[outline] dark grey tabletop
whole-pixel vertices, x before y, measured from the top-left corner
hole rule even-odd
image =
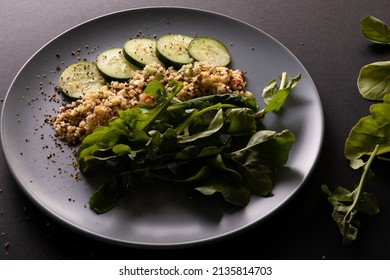
[[[374,45],[361,37],[359,22],[363,16],[372,15],[390,23],[390,7],[386,1],[330,1],[283,0],[271,1],[255,0],[233,1],[105,1],[97,0],[73,1],[17,1],[3,0],[0,15],[1,46],[0,51],[0,87],[1,109],[8,89],[19,70],[36,51],[54,37],[72,27],[92,18],[120,10],[152,6],[175,6],[199,8],[239,19],[264,31],[286,46],[302,63],[310,74],[318,90],[323,107],[325,120],[325,132],[323,146],[318,162],[308,180],[294,198],[268,219],[244,232],[226,239],[205,245],[182,249],[161,250],[126,248],[91,239],[62,225],[41,211],[22,191],[11,174],[0,150],[0,259],[191,259],[195,258],[218,259],[390,259],[390,196],[388,167],[386,163],[374,164],[374,187],[369,189],[379,200],[381,211],[378,215],[362,219],[362,225],[359,229],[358,238],[352,245],[345,246],[331,215],[331,209],[320,187],[325,183],[331,188],[341,185],[351,187],[358,183],[361,174],[351,169],[343,154],[345,140],[351,128],[362,117],[368,114],[369,102],[360,97],[355,83],[361,67],[372,62],[390,59],[390,47]]]

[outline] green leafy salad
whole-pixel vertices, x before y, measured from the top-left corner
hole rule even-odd
[[[150,82],[145,91],[158,101],[157,105],[152,107],[143,105],[119,112],[119,116],[111,119],[107,126],[101,126],[96,129],[83,140],[79,148],[77,158],[80,167],[83,172],[92,171],[97,163],[115,162],[116,175],[107,183],[100,186],[90,199],[90,204],[93,209],[100,213],[110,210],[124,191],[160,182],[180,184],[182,188],[194,189],[206,195],[210,195],[219,192],[227,202],[240,206],[248,205],[251,193],[263,196],[269,195],[273,187],[271,176],[273,172],[284,165],[287,161],[290,149],[296,138],[288,129],[278,132],[264,129],[261,122],[267,112],[277,111],[298,78],[289,79],[289,83],[278,90],[265,108],[259,111],[255,98],[245,98],[239,95],[213,95],[197,98],[184,102],[175,103],[174,98],[183,85],[179,82],[171,82],[172,91],[168,93],[160,82]]]
[[[115,171],[111,179],[99,186],[90,198],[89,206],[98,213],[104,213],[112,209],[125,192],[156,184],[168,184],[180,186],[180,190],[197,191],[205,195],[220,194],[226,202],[242,207],[249,203],[251,194],[265,196],[272,194],[273,184],[272,177],[277,170],[286,164],[292,146],[296,139],[293,133],[288,130],[276,131],[266,129],[263,122],[269,112],[278,112],[289,94],[299,81],[302,76],[290,77],[284,72],[276,79],[271,80],[264,88],[263,95],[265,106],[260,110],[255,97],[245,97],[239,94],[212,94],[181,101],[176,96],[184,86],[182,82],[172,80],[167,86],[157,80],[149,82],[144,90],[145,94],[153,97],[154,104],[140,104],[125,110],[120,110],[117,115],[109,120],[108,124],[99,126],[84,138],[78,147],[77,160],[80,170],[84,173],[93,173],[100,166],[108,166]]]
[[[371,193],[364,191],[365,186],[375,174],[370,168],[374,160],[381,160],[389,163],[390,140],[390,61],[380,61],[365,65],[361,68],[357,81],[357,85],[359,92],[363,98],[376,103],[369,106],[369,115],[361,118],[351,129],[344,145],[344,156],[349,162],[352,169],[361,169],[362,173],[358,184],[354,187],[352,191],[346,188],[337,186],[332,193],[327,185],[320,186],[327,196],[329,202],[332,206],[332,216],[338,227],[343,239],[343,244],[351,244],[357,239],[358,228],[362,225],[358,217],[362,214],[372,216],[380,213],[379,203],[375,196]],[[361,32],[364,38],[376,44],[390,45],[390,27],[383,21],[375,17],[369,15],[362,18],[360,22]]]

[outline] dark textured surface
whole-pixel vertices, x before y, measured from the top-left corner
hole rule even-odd
[[[295,198],[268,220],[249,230],[231,238],[205,246],[175,250],[144,250],[118,247],[86,238],[56,223],[39,210],[22,192],[8,170],[1,151],[0,162],[0,259],[191,259],[195,258],[216,259],[390,259],[390,197],[388,165],[381,163],[374,166],[377,175],[368,190],[376,195],[380,203],[381,211],[379,215],[362,220],[363,224],[359,231],[357,240],[350,246],[342,246],[340,234],[330,215],[332,211],[319,187],[325,183],[332,189],[339,185],[350,187],[358,183],[360,174],[350,169],[343,155],[344,142],[352,126],[362,117],[368,114],[369,102],[361,98],[356,87],[357,76],[362,66],[375,61],[390,60],[390,47],[374,45],[361,37],[359,23],[362,17],[370,14],[389,22],[389,7],[386,1],[276,1],[163,1],[64,1],[12,1],[6,0],[2,2],[0,32],[1,36],[0,98],[3,99],[14,77],[26,61],[42,46],[54,37],[72,27],[92,18],[120,10],[150,6],[178,6],[193,7],[216,12],[242,20],[264,31],[285,45],[305,66],[317,86],[323,106],[325,117],[325,135],[323,148],[318,163],[308,181]]]

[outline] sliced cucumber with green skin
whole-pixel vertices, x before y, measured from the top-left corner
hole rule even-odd
[[[209,63],[216,66],[226,66],[230,63],[231,59],[230,53],[226,46],[221,42],[217,39],[205,36],[201,36],[193,39],[190,43],[188,47],[188,51],[190,56],[197,61]]]
[[[156,57],[156,40],[147,38],[135,38],[129,40],[125,42],[123,49],[125,58],[131,63],[137,67],[144,68],[147,64],[151,64],[156,63],[162,64],[160,60]]]
[[[110,80],[123,81],[128,80],[135,71],[139,69],[139,68],[129,62],[124,56],[122,48],[113,48],[105,51],[97,55],[96,60],[96,65],[98,69],[102,74],[106,78]]]
[[[101,74],[98,69],[95,62],[78,62],[68,66],[61,74],[59,80],[59,88],[62,93],[67,96],[73,99],[79,99],[92,90],[95,90],[100,88],[106,84],[106,80]]]
[[[177,69],[186,64],[193,63],[193,58],[189,55],[188,48],[189,44],[193,39],[193,37],[185,35],[177,34],[170,34],[163,36],[158,39],[156,45],[156,54],[158,58],[164,65],[168,66],[172,66]]]

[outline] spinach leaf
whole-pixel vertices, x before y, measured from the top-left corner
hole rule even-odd
[[[196,109],[200,110],[211,106],[219,103],[222,104],[229,104],[234,105],[237,107],[245,107],[249,108],[255,112],[258,110],[258,106],[254,97],[248,98],[238,94],[219,94],[215,95],[208,95],[191,99],[182,102],[178,102],[170,105],[167,109],[168,111],[181,110],[192,109]]]
[[[119,199],[122,195],[125,190],[122,185],[117,182],[116,177],[113,178],[113,179],[100,186],[99,187],[96,192],[93,193],[89,200],[89,204],[92,209],[99,214],[104,213],[110,210],[115,207]]]
[[[188,118],[182,123],[177,126],[176,131],[178,135],[182,134],[185,131],[189,132],[188,131],[189,126],[196,120],[200,118],[203,115],[211,111],[223,109],[221,108],[233,108],[236,106],[229,104],[223,104],[219,103],[205,108],[199,111],[195,109],[191,110],[188,110],[190,113]]]
[[[352,192],[342,187],[337,187],[332,193],[326,185],[322,185],[321,187],[324,193],[328,195],[328,202],[332,205],[333,209],[332,216],[337,224],[343,239],[343,244],[351,244],[356,238],[360,222],[357,217],[360,212],[367,215],[374,215],[380,212],[377,200],[373,195],[363,191],[363,187],[369,174],[371,165],[379,149],[379,145],[376,145],[368,161],[364,166],[363,172],[359,183]]]
[[[361,69],[358,78],[357,83],[360,94],[365,98],[369,100],[380,101],[382,100],[384,95],[390,93],[390,61],[384,61],[380,62],[377,62],[366,65]]]
[[[226,158],[224,159],[219,153],[218,155],[211,157],[206,161],[206,165],[200,168],[199,172],[195,175],[186,179],[180,181],[180,183],[191,183],[194,190],[198,191],[205,195],[212,195],[219,192],[223,197],[225,201],[241,207],[245,206],[249,203],[251,192],[242,185],[243,181],[242,175],[234,169],[228,167],[225,163]]]
[[[386,23],[379,19],[375,17],[368,15],[370,16],[365,16],[361,21],[360,23],[362,35],[369,40],[375,43],[382,44],[390,44],[390,28]]]
[[[216,193],[221,193],[225,201],[238,206],[243,207],[247,205],[250,201],[250,191],[246,189],[241,186],[237,186],[221,182],[215,181],[217,182],[210,182],[202,183],[202,185],[198,187],[195,187],[195,189],[205,195],[212,195]]]
[[[223,113],[222,109],[219,109],[209,124],[206,130],[202,131],[196,133],[191,135],[187,135],[179,136],[178,141],[180,143],[186,143],[194,141],[200,138],[203,138],[208,137],[217,132],[223,127],[224,123]],[[199,112],[194,114],[193,113],[191,117],[186,120],[189,120],[185,122],[181,125],[180,125],[176,131],[179,135],[183,130],[185,130],[194,118],[202,114],[204,112],[202,111]]]
[[[287,162],[290,149],[295,141],[295,137],[289,130],[284,130],[278,133],[278,132],[267,130],[260,130],[253,134],[246,146],[244,148],[223,155],[232,160],[236,167],[242,175],[244,180],[244,186],[255,194],[262,195],[268,195],[272,190],[272,183],[271,174],[276,170],[283,166]]]
[[[362,157],[366,155],[370,156],[375,146],[379,145],[377,153],[379,155],[390,152],[390,94],[386,94],[383,99],[383,103],[374,104],[370,106],[370,115],[362,118],[358,122],[351,130],[346,140],[344,150],[345,157],[349,160],[351,165],[354,169],[358,168],[364,164]]]
[[[117,156],[116,154],[112,152],[113,147],[117,145],[120,141],[120,139],[126,139],[129,132],[123,120],[119,118],[115,118],[110,121],[108,126],[101,126],[95,129],[94,132],[85,137],[78,149],[77,157],[79,168],[84,172],[88,171],[92,167],[99,161],[106,161],[113,158]]]
[[[248,108],[233,108],[226,111],[226,118],[229,124],[227,133],[231,135],[236,135],[234,136],[253,134],[257,129],[256,120],[254,115],[252,111]]]
[[[288,77],[286,72],[284,72],[279,77],[280,81],[280,85],[278,87],[277,84],[276,79],[271,80],[268,84],[264,87],[262,95],[263,96],[266,107],[260,111],[257,115],[260,117],[264,117],[265,114],[271,112],[279,112],[292,89],[296,86],[301,78],[301,74],[298,74],[295,78]]]
[[[217,154],[217,155],[206,158],[203,163],[198,165],[199,169],[198,169],[197,173],[187,178],[184,178],[177,181],[179,183],[190,183],[202,181],[212,181],[223,182],[238,186],[242,184],[242,176],[238,172],[231,168],[230,168],[225,164],[224,159],[221,154]]]
[[[148,131],[154,123],[165,112],[171,101],[176,95],[182,89],[184,85],[180,82],[173,81],[169,83],[172,88],[168,96],[159,103],[158,102],[157,106],[143,113],[147,114],[148,118],[144,122],[139,128],[141,130]],[[158,92],[166,92],[165,88],[160,82],[156,81],[151,81],[145,89],[144,92],[149,93],[155,94]]]

